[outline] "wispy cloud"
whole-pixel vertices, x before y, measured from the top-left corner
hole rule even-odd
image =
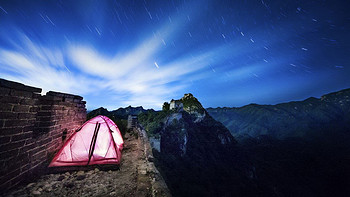
[[[108,92],[109,98],[115,101],[115,107],[123,105],[142,105],[148,108],[160,108],[162,103],[173,97],[178,92],[187,87],[190,81],[201,79],[207,77],[206,70],[216,54],[223,49],[220,47],[192,55],[183,55],[170,61],[159,61],[155,67],[154,62],[157,54],[161,52],[162,48],[162,39],[153,36],[129,51],[123,54],[117,54],[113,56],[107,56],[91,46],[67,43],[59,48],[53,47],[49,48],[28,38],[24,33],[18,31],[18,39],[11,49],[0,48],[0,73],[2,77],[34,86],[43,88],[43,92],[51,90],[83,95],[88,99],[100,93],[99,97],[103,97],[104,92]],[[93,103],[89,106],[103,106],[103,103]],[[162,35],[172,35],[169,32]]]
[[[64,58],[64,53],[58,49],[49,49],[43,46],[36,44],[21,32],[18,39],[22,46],[10,50],[8,49],[0,49],[0,73],[3,78],[21,82],[30,85],[40,87],[42,88],[44,93],[50,90],[67,92],[79,94],[86,94],[91,91],[89,87],[93,87],[100,83],[98,81],[89,79],[85,76],[78,73],[71,73],[66,66]]]
[[[104,48],[89,40],[83,41],[73,37],[69,39],[65,36],[65,42],[61,42],[57,45],[46,43],[39,39],[34,39],[18,28],[14,28],[16,32],[7,40],[9,47],[0,47],[0,72],[1,76],[8,79],[43,88],[44,92],[51,90],[79,94],[85,97],[90,108],[102,106],[114,109],[119,106],[134,105],[141,105],[147,108],[154,108],[159,109],[164,101],[168,101],[172,98],[177,98],[192,86],[193,82],[199,81],[206,85],[215,84],[222,87],[227,83],[232,85],[238,80],[244,80],[248,78],[263,76],[267,70],[276,70],[277,66],[284,63],[288,65],[285,57],[281,60],[267,60],[264,54],[268,52],[268,47],[260,40],[264,40],[264,34],[259,32],[241,32],[237,39],[231,39],[227,36],[222,36],[223,42],[207,43],[200,43],[196,46],[179,43],[184,49],[178,49],[173,53],[172,48],[165,43],[183,35],[190,36],[192,40],[196,35],[189,32],[188,27],[195,21],[201,20],[201,14],[192,3],[182,10],[181,14],[175,13],[169,22],[160,23],[151,30],[147,29],[143,31],[139,43],[128,46],[121,51],[116,47],[106,54]],[[106,29],[101,29],[98,38],[105,36]],[[221,91],[232,91],[226,88]],[[262,57],[256,57],[258,53]],[[228,64],[232,60],[233,64]]]

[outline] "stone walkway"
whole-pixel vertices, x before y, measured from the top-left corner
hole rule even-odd
[[[129,135],[127,134],[124,140],[124,148],[122,154],[122,161],[119,170],[105,170],[96,168],[85,171],[74,171],[43,175],[38,179],[29,184],[20,186],[9,192],[6,196],[57,196],[55,197],[64,196],[133,196],[170,196],[166,186],[162,178],[152,162],[152,155],[148,155],[144,138],[144,136],[138,132],[133,135]]]

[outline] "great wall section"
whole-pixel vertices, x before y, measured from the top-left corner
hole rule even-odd
[[[48,164],[55,152],[60,149],[67,138],[86,121],[86,103],[81,96],[50,91],[41,96],[42,89],[3,79],[0,79],[0,186],[1,196],[95,196],[171,196],[169,191],[162,177],[154,165],[152,151],[145,131],[139,125],[125,135],[125,145],[122,162],[119,170],[105,171],[97,168],[87,171],[78,171],[50,174],[46,173]]]

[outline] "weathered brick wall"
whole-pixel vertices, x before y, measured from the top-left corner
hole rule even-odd
[[[38,170],[45,166],[54,153],[61,147],[64,142],[75,130],[81,126],[86,119],[86,113],[85,102],[82,97],[74,95],[55,92],[49,92],[43,96],[40,94],[42,90],[39,88],[30,87],[19,83],[0,79],[0,191],[5,190],[16,185],[26,178],[30,178]]]

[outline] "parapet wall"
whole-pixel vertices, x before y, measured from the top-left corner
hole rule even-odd
[[[167,197],[171,197],[172,196],[162,176],[156,167],[154,163],[154,157],[152,151],[152,149],[149,142],[148,137],[146,132],[141,125],[136,122],[135,125],[134,130],[138,132],[141,147],[144,151],[143,156],[144,160],[140,160],[138,166],[138,179],[149,176],[148,177],[151,181],[151,186],[150,190],[151,192],[151,196]]]
[[[4,191],[16,185],[25,179],[31,177],[38,170],[43,167],[64,142],[75,130],[81,126],[86,119],[86,110],[85,106],[86,102],[80,96],[49,91],[46,95],[41,95],[41,89],[24,85],[16,82],[0,79],[0,190]]]

